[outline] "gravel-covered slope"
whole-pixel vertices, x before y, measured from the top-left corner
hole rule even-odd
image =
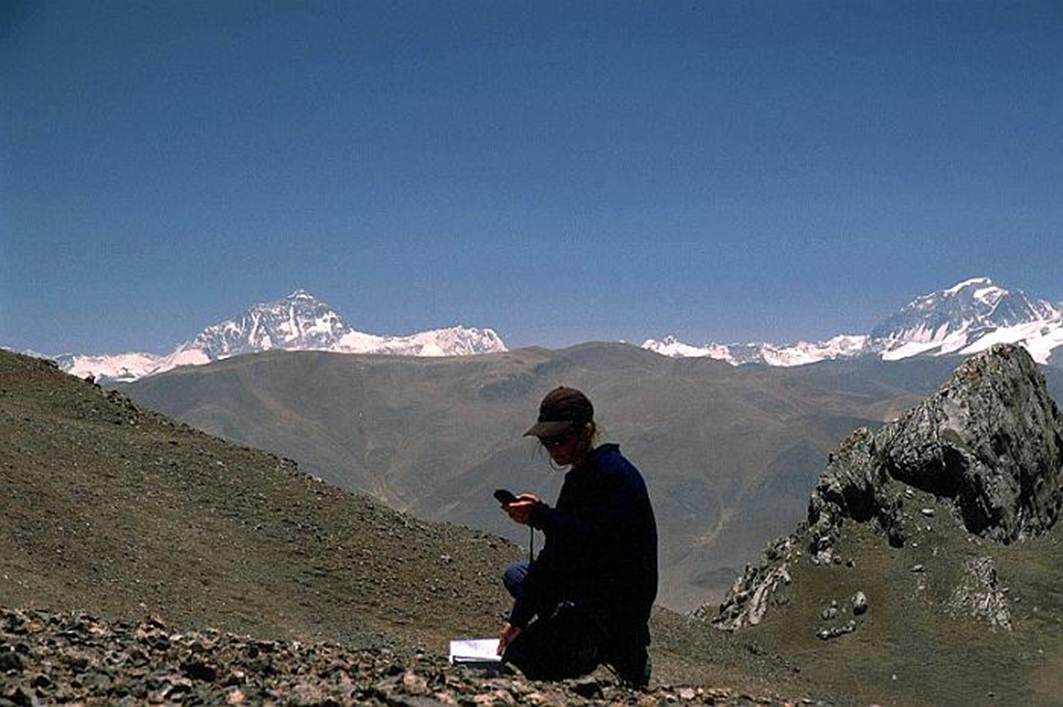
[[[561,705],[606,704],[654,705],[679,702],[721,704],[775,703],[772,696],[745,694],[731,690],[690,685],[662,686],[648,692],[625,689],[607,675],[555,683],[531,682],[511,672],[496,674],[450,666],[442,658],[419,650],[402,656],[388,649],[353,649],[336,643],[259,640],[214,630],[179,632],[153,617],[139,623],[106,621],[88,614],[0,610],[0,703],[77,702],[96,704],[182,703],[187,704],[392,705],[499,704]]]

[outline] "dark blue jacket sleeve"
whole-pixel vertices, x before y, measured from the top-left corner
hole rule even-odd
[[[638,474],[617,474],[606,488],[600,488],[597,492],[603,496],[593,515],[567,513],[541,503],[532,508],[528,523],[533,527],[541,530],[554,541],[580,554],[597,550],[610,542],[624,526],[637,516],[640,504],[647,494],[644,484]]]

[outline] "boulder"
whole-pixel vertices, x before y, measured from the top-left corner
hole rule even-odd
[[[893,545],[905,544],[901,509],[910,487],[930,493],[952,508],[967,531],[1004,543],[1042,534],[1056,522],[1063,508],[1063,421],[1033,360],[1023,348],[1011,345],[998,345],[965,361],[935,394],[874,434],[863,428],[852,434],[831,458],[809,501],[809,525],[814,535],[809,549],[821,558],[845,520],[871,524],[885,534]],[[931,518],[934,509],[922,508],[921,514]]]

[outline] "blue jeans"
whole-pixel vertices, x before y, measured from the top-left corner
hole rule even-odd
[[[522,561],[510,564],[503,573],[503,583],[508,592],[515,600],[522,598],[523,584],[529,568],[529,561]]]

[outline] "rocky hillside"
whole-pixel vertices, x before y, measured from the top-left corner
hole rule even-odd
[[[310,684],[307,695],[328,695],[341,702],[445,692],[469,703],[477,695],[505,688],[515,699],[533,702],[536,691],[566,702],[585,687],[503,686],[440,668],[449,638],[493,636],[509,603],[499,580],[501,569],[522,551],[496,536],[452,525],[420,521],[307,476],[284,458],[222,441],[135,405],[125,397],[63,373],[44,361],[0,351],[0,606],[9,609],[0,615],[0,701],[93,699],[105,704],[122,698],[221,701],[237,690],[254,704],[281,690],[296,698],[298,684]],[[793,695],[821,695],[782,655],[755,653],[745,640],[708,631],[672,612],[658,610],[652,624],[656,683],[687,685],[696,697],[721,689]],[[601,676],[603,699],[627,693],[610,692],[607,672]]]
[[[856,430],[832,456],[810,499],[807,524],[767,548],[761,565],[746,568],[718,610],[707,606],[694,613],[722,628],[743,633],[793,657],[827,680],[831,689],[871,701],[924,702],[1053,702],[1063,693],[1063,554],[1060,515],[1063,510],[1063,421],[1035,364],[1022,348],[1002,344],[967,360],[933,396],[876,432]]]

